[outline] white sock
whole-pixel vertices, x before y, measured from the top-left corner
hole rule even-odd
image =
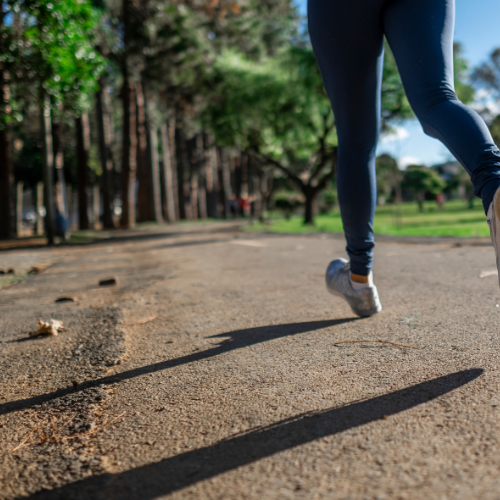
[[[351,277],[350,278],[351,284],[354,290],[358,291],[367,288],[371,286],[373,286],[373,276],[372,272],[370,272],[367,283],[361,283],[353,281]]]
[[[490,227],[491,225],[492,213],[492,209],[493,203],[491,203],[487,212],[487,223]]]

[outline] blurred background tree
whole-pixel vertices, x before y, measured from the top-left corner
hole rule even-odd
[[[382,205],[388,201],[392,194],[401,201],[401,197],[400,192],[403,173],[399,168],[396,160],[391,156],[387,154],[383,154],[376,158],[376,169],[378,204]]]
[[[231,216],[238,213],[238,199],[251,204],[251,213],[261,219],[272,198],[273,185],[279,185],[303,200],[304,223],[313,225],[315,212],[331,209],[336,203],[335,183],[337,144],[335,121],[313,53],[292,0],[39,0],[8,0],[1,3],[0,14],[0,239],[19,235],[20,192],[36,193],[43,180],[45,195],[35,203],[46,207],[45,228],[51,242],[57,229],[52,204],[76,229],[132,227],[138,222],[172,222],[182,219]],[[386,47],[382,91],[383,133],[391,133],[391,126],[413,115],[404,92],[392,52]],[[398,191],[402,174],[393,159],[383,156],[377,160],[378,200],[402,199]],[[467,79],[468,69],[459,45],[455,45],[455,72],[457,93],[462,100],[469,103],[475,94]]]
[[[425,197],[426,193],[433,195],[441,194],[446,185],[445,181],[434,171],[424,166],[416,165],[410,165],[405,171],[403,177],[402,184],[402,188],[413,192],[416,198],[419,212],[423,212]]]

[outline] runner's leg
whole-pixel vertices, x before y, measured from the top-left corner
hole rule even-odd
[[[374,241],[373,226],[376,198],[375,155],[380,128],[381,100],[381,88],[384,40],[381,13],[382,0],[341,0],[309,0],[309,30],[313,47],[335,115],[338,137],[337,187],[340,207],[351,265],[351,273],[362,276],[368,276],[372,265]]]
[[[476,195],[482,198],[485,211],[487,211],[500,184],[500,152],[495,144],[485,123],[477,113],[459,101],[454,90],[453,53],[454,9],[454,0],[391,0],[386,3],[383,15],[384,31],[395,57],[409,101],[426,133],[442,141],[469,173],[474,186]]]

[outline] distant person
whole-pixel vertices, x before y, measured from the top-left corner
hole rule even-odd
[[[485,124],[478,114],[459,101],[454,90],[453,49],[454,15],[454,0],[309,0],[309,30],[313,47],[335,115],[338,139],[337,188],[350,262],[340,259],[331,262],[326,273],[327,288],[330,292],[345,299],[358,316],[369,316],[383,310],[371,273],[374,246],[373,223],[376,200],[375,155],[380,128],[381,90],[385,36],[394,54],[410,104],[427,134],[441,140],[469,173],[476,195],[482,198],[496,253],[499,269],[500,229],[500,195],[496,192],[500,186],[500,154]]]
[[[238,203],[234,194],[231,194],[229,197],[229,207],[231,214],[233,218],[237,217],[238,213]]]
[[[441,211],[445,210],[444,209],[445,199],[445,195],[442,193],[440,193],[436,195],[436,201],[438,206],[438,210]]]
[[[241,216],[246,217],[250,215],[251,206],[249,198],[247,193],[245,192],[241,194],[241,195],[238,199],[238,205],[239,211]]]

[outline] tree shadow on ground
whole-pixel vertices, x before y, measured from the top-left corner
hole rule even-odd
[[[214,445],[191,451],[151,464],[117,474],[105,474],[93,477],[50,491],[45,491],[30,497],[42,500],[67,500],[90,499],[97,500],[114,498],[122,500],[151,500],[281,452],[313,441],[320,438],[337,434],[404,411],[443,395],[473,381],[483,373],[483,369],[469,369],[444,376],[381,396],[324,411],[302,414],[269,426],[253,429],[246,433],[230,437]]]
[[[208,359],[227,352],[272,340],[335,326],[354,321],[360,320],[360,318],[345,318],[347,319],[327,320],[264,326],[238,330],[213,336],[208,338],[222,338],[229,337],[218,345],[207,350],[190,354],[177,358],[133,369],[80,384],[76,389],[70,388],[62,389],[43,395],[2,404],[0,406],[0,415],[27,408],[81,390],[101,384],[121,382],[139,376],[164,370],[178,366]]]

